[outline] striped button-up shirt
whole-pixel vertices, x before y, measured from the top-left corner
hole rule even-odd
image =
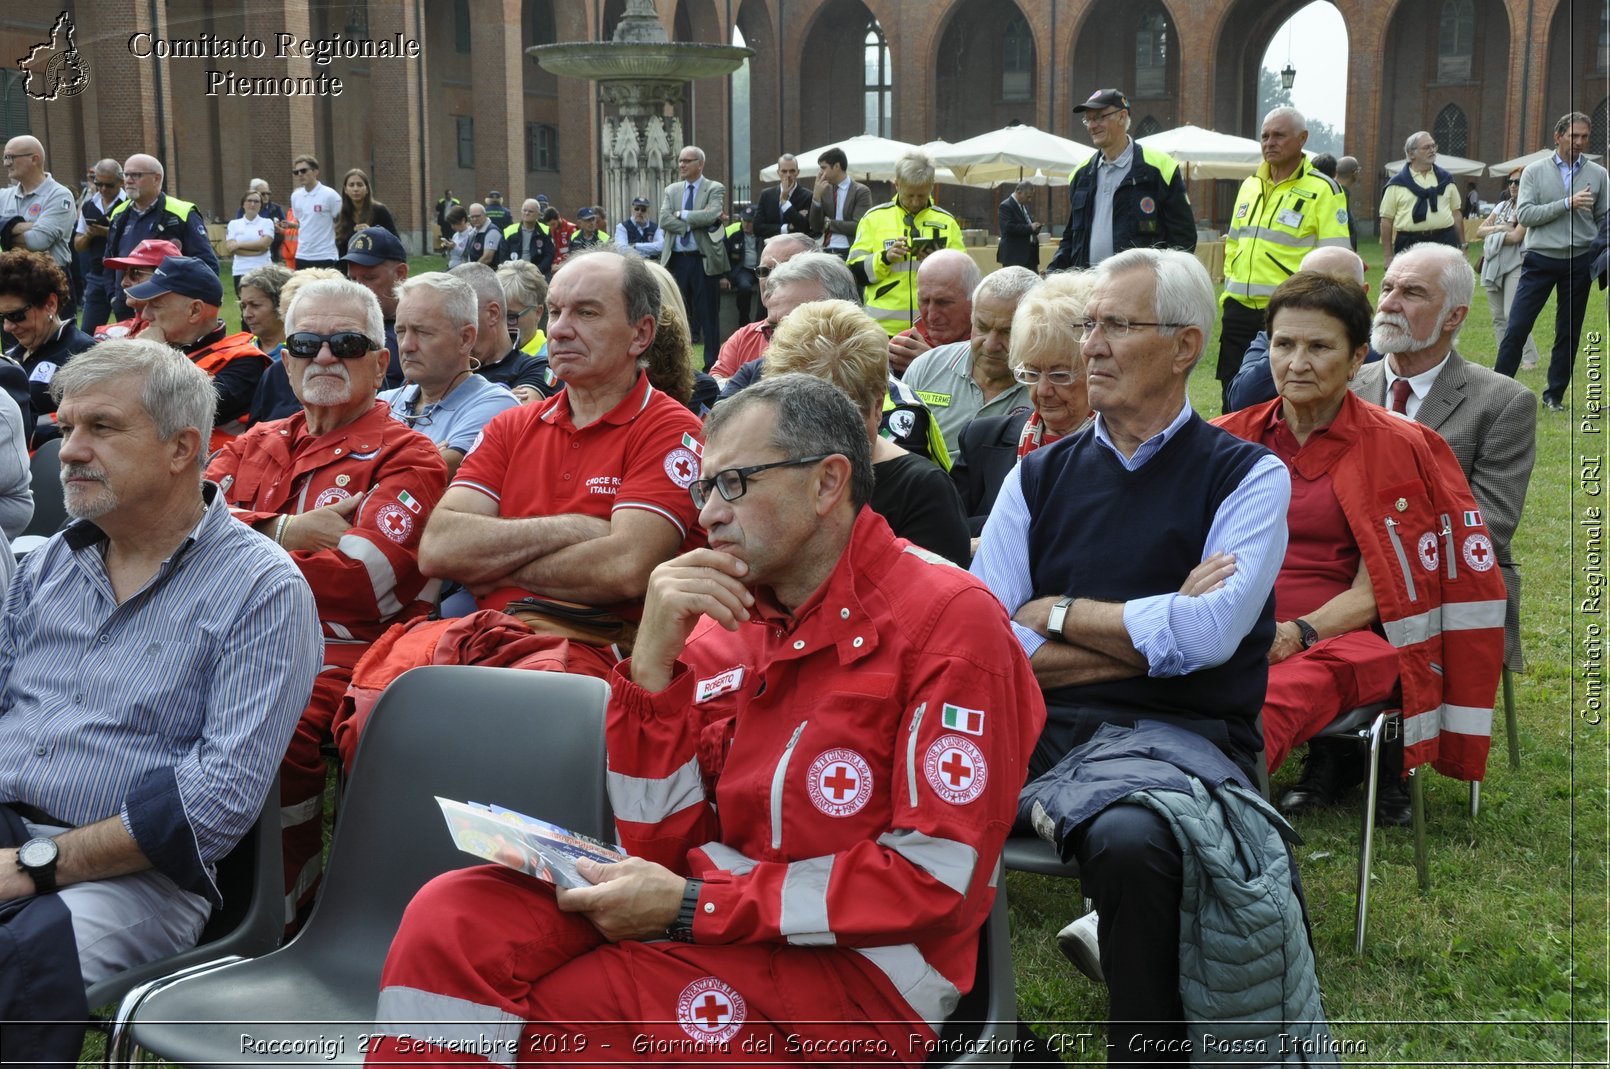
[[[204,516],[143,588],[120,604],[105,569],[106,535],[90,521],[77,522],[26,557],[9,589],[0,634],[0,799],[26,803],[76,827],[118,815],[147,858],[186,890],[214,894],[204,868],[225,854],[254,823],[321,664],[322,643],[312,594],[288,556],[267,539],[234,521],[215,485],[208,483]]]

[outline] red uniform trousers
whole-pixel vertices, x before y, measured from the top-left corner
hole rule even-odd
[[[1324,639],[1309,649],[1270,667],[1262,719],[1269,772],[1277,770],[1292,750],[1315,735],[1338,716],[1358,706],[1390,700],[1398,686],[1399,652],[1382,636],[1366,629]]]
[[[362,644],[325,644],[324,664],[315,680],[311,698],[296,727],[281,766],[280,775],[282,839],[285,897],[285,918],[288,927],[312,902],[323,870],[323,802],[328,770],[320,748],[331,739],[331,724],[352,679],[352,668],[369,646]]]
[[[525,1061],[764,1064],[805,1061],[924,1062],[934,1035],[924,1023],[909,1024],[910,1008],[893,1004],[859,968],[844,962],[849,950],[768,943],[708,946],[669,942],[607,944],[585,916],[560,912],[549,885],[500,866],[482,866],[438,876],[413,898],[395,938],[382,976],[377,1031],[388,1034],[367,1050],[368,1064],[512,1065]]]

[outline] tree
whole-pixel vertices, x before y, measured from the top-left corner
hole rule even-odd
[[[1337,156],[1344,155],[1344,131],[1325,122],[1306,115],[1309,135],[1305,148],[1316,154],[1329,152]],[[1259,68],[1259,120],[1275,107],[1294,106],[1290,92],[1281,85],[1278,73],[1267,68]]]

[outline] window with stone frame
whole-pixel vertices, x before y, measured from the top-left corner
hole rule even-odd
[[[1472,75],[1475,32],[1475,13],[1473,0],[1443,0],[1439,21],[1437,63],[1437,82],[1442,83],[1460,83],[1469,81]]]
[[[1163,12],[1154,5],[1140,18],[1135,37],[1135,77],[1134,92],[1137,97],[1158,97],[1166,95],[1169,42],[1168,22]]]
[[[559,132],[556,126],[544,123],[527,123],[526,150],[527,160],[526,167],[528,171],[559,171]]]
[[[1013,102],[1029,101],[1032,97],[1035,47],[1031,29],[1021,11],[1014,9],[1003,30],[1001,48],[1001,100]]]
[[[1456,104],[1450,103],[1440,111],[1433,125],[1431,132],[1439,153],[1469,157],[1469,127],[1465,112]]]
[[[877,20],[873,18],[869,23],[864,38],[864,69],[865,133],[886,138],[891,137],[892,97],[892,68],[887,40]]]

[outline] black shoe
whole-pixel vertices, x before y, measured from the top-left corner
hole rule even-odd
[[[1380,767],[1375,810],[1377,826],[1392,827],[1408,826],[1412,819],[1410,798],[1403,774],[1404,754],[1402,737],[1383,743],[1380,758]]]
[[[1564,407],[1560,400],[1545,394],[1542,398],[1542,404],[1545,409],[1552,412],[1564,412]]]
[[[1315,740],[1310,743],[1301,779],[1297,785],[1280,797],[1278,807],[1283,813],[1294,814],[1329,806],[1335,803],[1338,794],[1339,752],[1337,745],[1326,740]]]

